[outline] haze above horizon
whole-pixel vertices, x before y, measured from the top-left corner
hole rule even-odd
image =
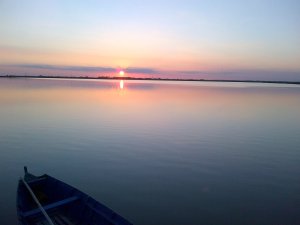
[[[117,1],[60,1],[56,0],[34,1],[17,1],[1,0],[0,5],[0,75],[12,74],[25,75],[53,75],[72,76],[76,75],[99,76],[106,74],[114,76],[122,70],[133,76],[146,77],[213,79],[250,79],[300,81],[300,2],[295,0],[277,1],[266,0],[240,1],[235,0],[223,1],[219,0],[213,1],[204,0],[200,1]]]

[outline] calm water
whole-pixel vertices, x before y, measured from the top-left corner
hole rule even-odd
[[[27,165],[32,172],[38,174],[48,173],[84,191],[102,202],[134,223],[142,225],[163,224],[210,224],[223,225],[231,224],[272,225],[276,224],[293,225],[300,224],[300,86],[286,85],[277,85],[186,82],[92,81],[76,80],[0,79],[0,173],[1,177],[0,210],[0,224],[16,224],[15,198],[18,178],[23,174],[23,166]]]

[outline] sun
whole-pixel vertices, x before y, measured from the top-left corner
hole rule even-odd
[[[122,69],[119,73],[120,76],[124,76],[125,73]]]

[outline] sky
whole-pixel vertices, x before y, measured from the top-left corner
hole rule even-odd
[[[145,0],[141,1],[133,0],[87,0],[83,1],[67,0],[0,0],[0,75],[12,74],[21,75],[101,76],[103,75],[116,76],[120,70],[124,70],[126,76],[163,77],[176,78],[280,80],[295,81],[300,81],[300,1],[296,0],[187,0],[183,1],[173,0]]]

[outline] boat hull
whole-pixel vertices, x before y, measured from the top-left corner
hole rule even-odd
[[[95,225],[110,224],[129,225],[131,223],[107,207],[86,194],[67,184],[48,175],[45,175],[37,177],[31,174],[26,173],[23,180],[19,180],[17,195],[17,208],[19,224],[22,225],[36,225],[49,224],[49,223],[27,189],[25,183],[30,187],[43,208],[49,216],[55,225],[69,225],[73,224],[84,225]]]

